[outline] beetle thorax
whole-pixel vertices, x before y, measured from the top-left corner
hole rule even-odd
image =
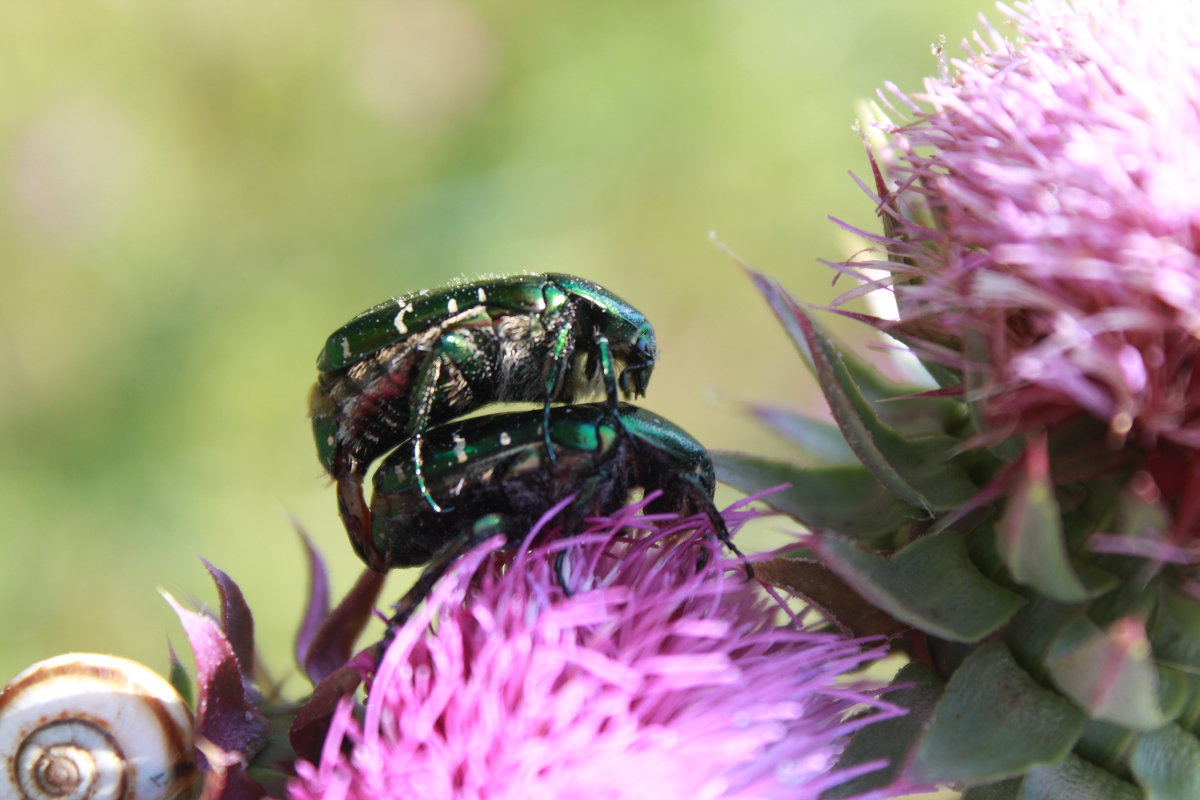
[[[553,342],[549,331],[536,315],[510,315],[497,320],[494,325],[501,354],[497,360],[497,399],[514,401],[521,400],[538,400],[544,393]]]

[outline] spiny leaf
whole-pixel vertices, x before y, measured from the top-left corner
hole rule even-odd
[[[1200,603],[1177,590],[1163,587],[1160,591],[1160,601],[1155,609],[1148,628],[1148,632],[1153,643],[1155,652],[1162,658],[1182,664],[1200,664]]]
[[[953,437],[938,435],[905,437],[883,422],[872,404],[855,381],[843,356],[807,313],[776,283],[756,273],[750,273],[793,338],[803,342],[802,352],[807,353],[834,417],[852,450],[877,479],[901,499],[912,505],[933,510],[948,510],[969,499],[977,490],[961,463],[953,457],[961,442]]]
[[[313,640],[322,621],[329,615],[329,582],[324,560],[310,538],[297,521],[293,519],[292,524],[305,549],[309,574],[309,588],[305,612],[296,635],[293,649],[296,663],[303,667]]]
[[[1033,595],[1014,616],[1004,631],[1004,641],[1019,662],[1038,680],[1049,683],[1051,679],[1045,664],[1046,655],[1062,631],[1084,615],[1085,610],[1083,606],[1059,604],[1039,595]]]
[[[991,643],[973,652],[954,673],[935,711],[908,773],[918,782],[958,782],[977,784],[1022,775],[1035,766],[1058,764],[1070,751],[1085,724],[1085,716],[1066,699],[1038,685],[1014,660],[1003,644]]]
[[[1200,795],[1200,741],[1176,725],[1172,724],[1138,737],[1131,760],[1131,769],[1139,784],[1146,790],[1145,800],[1196,800]]]
[[[196,679],[199,697],[196,712],[198,734],[211,743],[216,750],[245,765],[262,748],[270,736],[270,724],[257,708],[242,679],[242,672],[232,646],[221,627],[209,617],[186,609],[167,592],[161,593],[175,611],[185,630],[192,648],[197,670]]]
[[[1033,768],[1023,780],[1020,800],[1142,800],[1141,792],[1133,785],[1071,753],[1064,761],[1057,765]]]
[[[205,560],[201,559],[217,587],[219,595],[221,611],[221,628],[235,655],[243,676],[247,681],[251,679],[255,665],[254,623],[252,614],[239,586],[224,572]]]
[[[1064,629],[1051,648],[1046,663],[1055,684],[1088,712],[1089,716],[1139,730],[1149,730],[1163,725],[1166,720],[1159,703],[1158,679],[1143,621],[1134,617],[1127,617],[1102,630],[1086,619],[1078,619]]]
[[[987,579],[974,566],[961,539],[953,533],[921,537],[888,559],[863,550],[848,540],[828,535],[818,537],[814,547],[826,563],[858,592],[894,617],[933,635],[959,642],[976,642],[995,631],[1013,616],[1023,602],[1020,596]]]
[[[828,529],[856,539],[867,540],[890,534],[924,516],[923,512],[901,501],[888,491],[862,466],[852,466],[807,468],[750,455],[725,451],[712,452],[718,480],[749,494],[787,483],[791,487],[762,498],[767,505],[791,516],[812,529]]]
[[[757,562],[754,567],[756,578],[799,597],[817,608],[825,618],[852,637],[891,636],[904,632],[908,626],[894,619],[864,599],[835,573],[820,563],[800,558],[781,556],[765,562]]]
[[[1049,476],[1048,457],[1045,438],[1039,438],[1028,446],[1023,456],[1023,468],[1019,471],[1003,517],[998,527],[999,550],[1014,580],[1018,583],[1029,586],[1054,600],[1065,603],[1079,602],[1089,598],[1089,591],[1071,567],[1063,534],[1060,511]]]
[[[352,588],[323,621],[313,637],[308,650],[304,655],[303,668],[315,685],[323,681],[347,662],[352,654],[355,643],[373,614],[375,602],[386,578],[384,574],[365,568]]]
[[[1176,720],[1184,713],[1194,692],[1193,680],[1195,676],[1186,671],[1174,668],[1158,663],[1156,669],[1158,688],[1158,702],[1164,718],[1168,720]]]
[[[1128,728],[1093,719],[1089,720],[1076,745],[1075,752],[1086,760],[1103,768],[1124,774],[1128,772],[1128,758],[1133,741],[1138,734]]]
[[[1147,632],[1160,667],[1160,675],[1172,665],[1178,665],[1178,669],[1170,669],[1172,673],[1180,676],[1186,684],[1187,694],[1183,706],[1175,716],[1185,728],[1194,728],[1200,720],[1200,678],[1194,666],[1200,662],[1200,604],[1177,590],[1160,587],[1160,600],[1153,613]],[[1169,704],[1163,700],[1165,713]]]

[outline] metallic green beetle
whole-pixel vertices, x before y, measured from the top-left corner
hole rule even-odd
[[[370,514],[363,497],[362,482],[371,462],[406,438],[413,437],[412,462],[423,500],[435,511],[443,510],[425,486],[422,441],[427,428],[495,402],[523,401],[542,402],[542,427],[547,428],[552,403],[571,403],[604,395],[613,409],[620,393],[636,396],[644,394],[657,356],[654,329],[640,312],[599,285],[573,275],[549,274],[508,276],[456,283],[391,299],[360,314],[329,337],[317,360],[319,376],[311,394],[309,406],[319,460],[337,483],[339,510],[355,548],[363,551],[371,529]]]
[[[544,439],[541,411],[488,415],[444,424],[427,431],[425,473],[426,488],[452,505],[443,513],[434,512],[426,501],[412,467],[414,440],[406,441],[383,461],[373,477],[372,536],[358,554],[374,570],[429,564],[413,588],[397,606],[396,622],[406,618],[453,562],[480,541],[503,532],[512,544],[520,541],[544,512],[572,493],[577,497],[559,517],[562,536],[579,531],[586,517],[611,513],[628,504],[632,490],[663,492],[647,507],[651,512],[704,513],[718,538],[740,556],[712,499],[715,486],[713,466],[706,449],[682,429],[646,409],[621,402],[615,411],[599,403],[552,408],[548,434],[556,456],[552,459]]]

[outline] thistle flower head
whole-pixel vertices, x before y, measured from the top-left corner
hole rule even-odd
[[[410,797],[503,798],[808,798],[853,776],[833,767],[849,731],[884,714],[877,697],[835,679],[880,653],[864,652],[861,643],[777,623],[779,609],[746,580],[739,563],[712,556],[698,569],[698,539],[709,533],[702,524],[652,525],[644,537],[626,538],[618,534],[648,519],[625,514],[595,522],[579,536],[519,551],[495,551],[495,541],[464,558],[433,592],[425,607],[398,632],[374,677],[363,720],[357,721],[348,702],[335,718],[319,764],[299,764],[289,792],[294,800],[371,800]],[[558,585],[554,563],[566,547],[571,594]],[[863,717],[847,717],[860,703],[878,710]]]
[[[1200,351],[1200,175],[1200,107],[1195,103],[1200,86],[1200,6],[1166,0],[1045,0],[1005,9],[1020,38],[1009,42],[995,29],[986,27],[965,59],[952,61],[911,98],[895,92],[912,122],[885,126],[886,145],[877,153],[895,188],[882,192],[891,230],[879,240],[890,253],[885,261],[853,265],[886,268],[901,304],[898,328],[952,365],[978,371],[988,419],[995,428],[1037,428],[1081,411],[1102,420],[1120,437],[1200,445],[1192,365]]]

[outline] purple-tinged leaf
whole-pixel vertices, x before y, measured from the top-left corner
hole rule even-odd
[[[933,510],[948,510],[971,498],[977,491],[956,453],[963,442],[950,436],[932,435],[905,437],[882,421],[872,404],[854,381],[844,358],[803,308],[775,282],[748,270],[770,305],[812,365],[833,415],[849,445],[864,465],[885,487],[908,504]]]
[[[1130,764],[1132,772],[1151,800],[1193,800],[1200,796],[1200,743],[1195,736],[1173,724],[1139,736],[1134,748]]]
[[[219,594],[221,613],[221,625],[226,638],[233,650],[245,680],[251,681],[254,669],[254,624],[252,614],[239,587],[227,574],[210,563],[206,560],[201,559],[215,582]]]
[[[271,800],[269,793],[256,781],[247,775],[243,766],[235,763],[222,770],[205,773],[200,800]]]
[[[1162,726],[1167,720],[1160,705],[1158,676],[1143,620],[1136,617],[1124,617],[1102,631],[1086,618],[1079,619],[1063,631],[1051,647],[1046,664],[1052,679],[1061,691],[1085,709],[1091,717],[1139,730],[1149,730]]]
[[[324,560],[310,538],[299,524],[293,519],[293,525],[304,546],[309,568],[309,589],[305,613],[297,633],[294,648],[296,663],[303,668],[308,654],[322,622],[329,614],[329,582]]]
[[[297,711],[289,730],[289,736],[296,758],[305,760],[315,764],[320,762],[322,749],[332,718],[342,699],[353,694],[362,682],[362,673],[357,667],[345,666],[332,672],[316,685],[312,694]]]
[[[219,626],[208,616],[183,608],[169,593],[163,595],[179,617],[191,644],[197,667],[196,681],[198,689],[196,732],[229,760],[245,764],[263,747],[270,733],[268,722],[250,700],[243,682],[240,666],[231,644]]]
[[[836,574],[823,565],[809,560],[784,556],[779,556],[767,561],[754,563],[755,578],[802,598],[820,611],[822,615],[844,632],[855,638],[875,636],[893,636],[908,630],[909,626],[896,620],[866,601]]]
[[[1037,766],[1058,764],[1069,754],[1085,725],[1085,715],[1064,697],[1042,687],[1017,664],[1003,644],[991,643],[973,652],[954,673],[940,699],[915,754],[906,771],[906,777],[914,784],[952,783],[979,784],[1019,776]]]
[[[1021,597],[986,578],[971,561],[962,539],[950,532],[920,538],[888,558],[864,550],[849,540],[830,535],[815,536],[812,546],[826,564],[864,597],[894,617],[932,635],[958,642],[977,642],[997,630],[1014,615],[1024,602]]]
[[[323,622],[316,633],[308,650],[304,656],[303,669],[315,686],[320,683],[328,676],[346,664],[353,652],[354,645],[374,612],[374,604],[386,578],[384,574],[365,569],[350,591]]]
[[[1015,473],[1012,491],[997,530],[998,549],[1012,577],[1017,583],[1031,587],[1050,598],[1062,603],[1082,602],[1091,594],[1072,568],[1064,539],[1060,511],[1050,479],[1048,454],[1045,437],[1039,437],[1028,445],[1022,457],[1022,468]]]
[[[923,511],[901,501],[878,482],[863,466],[851,466],[807,468],[750,455],[725,451],[711,453],[719,481],[747,493],[754,493],[783,484],[790,484],[789,488],[762,497],[762,503],[793,517],[811,529],[830,530],[855,539],[868,541],[893,534],[925,516]]]

